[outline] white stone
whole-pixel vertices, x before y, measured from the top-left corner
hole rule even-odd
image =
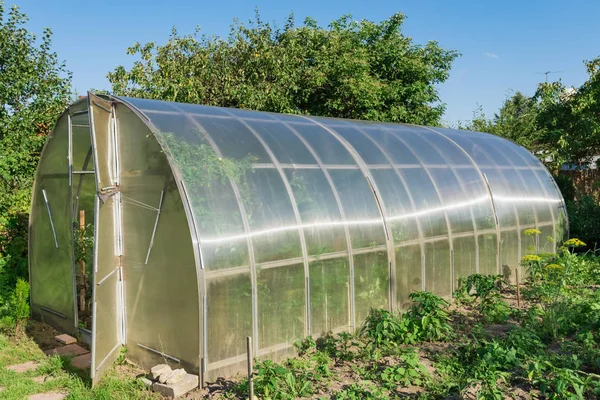
[[[169,385],[168,384],[156,383],[153,384],[153,390],[157,392],[166,397],[176,398],[185,394],[194,389],[198,387],[199,380],[198,375],[186,374],[185,378],[181,381],[177,383]]]
[[[165,364],[160,364],[151,368],[151,371],[152,379],[156,380],[159,378],[161,374],[168,371],[169,372],[171,371],[171,367]]]
[[[174,371],[170,369],[169,370],[162,373],[158,378],[158,382],[165,384],[167,383]]]
[[[183,368],[175,370],[167,377],[167,378],[165,382],[163,383],[169,384],[173,384],[177,383],[181,381],[185,378],[187,374],[185,370]]]

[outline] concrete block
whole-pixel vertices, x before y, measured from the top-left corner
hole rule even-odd
[[[173,369],[172,371],[170,367],[168,370],[163,370],[165,371],[161,374],[160,375],[157,380],[161,383],[166,383],[167,381],[173,373]]]
[[[157,380],[160,376],[162,374],[166,372],[170,372],[171,371],[171,367],[166,364],[160,364],[151,368],[151,373],[152,379]]]
[[[44,353],[50,356],[56,355],[60,356],[73,357],[80,355],[89,353],[89,351],[82,347],[76,344],[70,344],[68,345],[48,350]]]
[[[163,383],[169,384],[173,384],[177,383],[181,381],[185,378],[187,374],[185,370],[182,367],[181,369],[177,369],[172,372],[166,379],[167,380]]]
[[[67,334],[62,334],[54,337],[59,342],[66,345],[76,343],[77,341],[77,339]]]
[[[153,390],[158,393],[166,397],[176,398],[185,394],[194,389],[198,387],[199,381],[198,375],[186,374],[185,378],[181,381],[177,383],[173,384],[153,383]]]
[[[48,392],[46,393],[41,393],[32,395],[27,398],[30,400],[61,400],[66,398],[67,394],[60,392]]]
[[[83,369],[89,369],[91,365],[91,353],[87,353],[87,354],[80,355],[76,357],[71,359],[71,365],[76,368]]]
[[[16,372],[21,373],[26,372],[37,369],[40,365],[38,362],[30,361],[24,363],[8,366],[7,369]]]

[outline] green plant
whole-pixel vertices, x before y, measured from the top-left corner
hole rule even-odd
[[[346,388],[335,393],[333,398],[336,400],[386,400],[390,398],[388,394],[381,389],[376,386],[363,383],[354,383]]]
[[[378,378],[387,389],[393,390],[399,385],[407,386],[411,385],[416,386],[424,386],[430,378],[428,371],[420,362],[419,355],[413,351],[404,354],[399,357],[399,363],[385,368],[380,372]]]
[[[288,369],[280,365],[269,360],[265,360],[256,364],[254,370],[254,386],[255,392],[261,399],[285,400],[289,400],[307,396],[313,394],[313,386],[306,373],[300,373],[296,374]]]
[[[396,346],[400,343],[412,342],[417,338],[407,337],[411,333],[405,319],[398,315],[389,311],[380,309],[371,309],[360,330],[358,335],[368,338],[373,345],[377,347],[383,347]]]
[[[296,341],[294,345],[301,356],[308,352],[317,348],[317,344],[316,341],[311,337],[313,336],[309,336],[301,340]]]
[[[5,303],[2,317],[0,320],[0,328],[13,330],[13,331],[17,336],[23,333],[25,324],[30,315],[29,298],[29,283],[18,277],[15,288],[10,295],[9,301]]]
[[[478,302],[477,307],[478,310],[486,322],[491,323],[499,323],[507,320],[510,313],[510,309],[508,305],[502,298],[501,289],[504,282],[501,275],[489,275],[473,274],[459,281],[460,287],[455,295],[462,303],[469,303]]]
[[[452,327],[449,323],[450,317],[447,310],[449,303],[440,297],[430,292],[418,291],[410,294],[410,298],[414,303],[402,318],[408,321],[409,332],[417,331],[418,339],[424,341],[444,341],[449,340],[454,337],[454,332]]]

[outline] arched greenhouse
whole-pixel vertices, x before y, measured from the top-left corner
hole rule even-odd
[[[245,336],[252,336],[256,356],[277,358],[289,351],[298,338],[356,329],[372,307],[399,310],[407,306],[410,291],[425,290],[450,297],[460,277],[475,273],[500,274],[513,278],[521,257],[529,252],[553,251],[567,233],[565,204],[550,174],[537,158],[520,146],[489,134],[418,126],[289,115],[90,94],[69,107],[59,119],[43,151],[36,178],[30,224],[31,303],[33,315],[67,332],[90,332],[92,347],[91,373],[95,383],[125,345],[129,358],[147,368],[166,359],[202,376],[203,381],[240,371],[246,366]]]

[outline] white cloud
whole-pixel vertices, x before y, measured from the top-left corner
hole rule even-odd
[[[495,59],[499,59],[500,57],[500,56],[494,53],[489,52],[485,52],[482,54],[489,58]]]

